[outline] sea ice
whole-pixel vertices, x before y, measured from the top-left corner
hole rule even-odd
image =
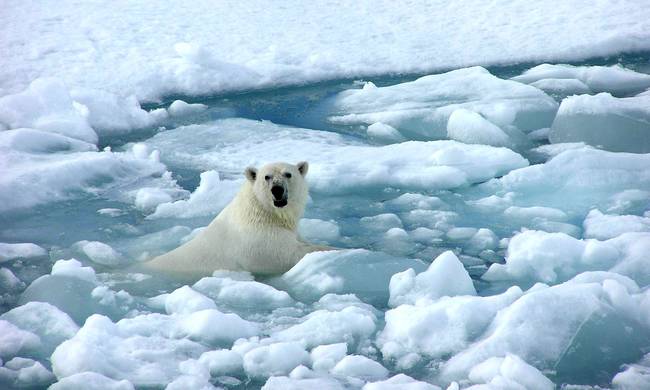
[[[476,112],[461,108],[453,111],[448,119],[447,126],[447,138],[470,144],[480,144],[496,146],[510,146],[512,143],[507,134],[497,126],[492,123]]]
[[[168,314],[179,313],[186,314],[208,309],[216,309],[216,306],[213,300],[198,292],[188,286],[184,286],[165,296],[165,309]]]
[[[15,259],[20,259],[44,256],[48,253],[44,248],[32,243],[0,243],[0,263]]]
[[[0,151],[4,157],[0,164],[0,211],[23,210],[37,205],[69,199],[89,194],[109,196],[116,187],[125,192],[134,187],[146,186],[147,181],[154,182],[161,179],[166,170],[165,166],[158,161],[155,155],[143,156],[135,150],[116,153],[106,150],[100,152],[90,151],[77,151],[70,153],[61,152],[57,153],[23,152],[9,148],[5,149],[0,140]],[[44,142],[56,148],[61,144],[61,137],[50,137],[39,139],[39,132],[30,132],[27,142],[36,142],[40,148],[45,147]],[[130,202],[132,198],[113,191],[113,197]],[[0,138],[4,138],[9,132],[25,131],[25,129],[0,132]],[[69,144],[76,148],[76,143]]]
[[[83,105],[82,112],[84,112],[89,125],[95,130],[100,137],[112,135],[121,135],[135,130],[154,126],[166,118],[167,112],[163,109],[154,110],[149,112],[142,109],[139,102],[135,96],[122,97],[112,93],[100,90],[80,88],[75,88],[70,91],[70,95],[77,107],[79,104]]]
[[[641,265],[645,258],[644,251],[650,248],[650,233],[625,233],[613,239],[602,241],[591,239],[577,239],[562,233],[553,233],[529,230],[519,233],[510,239],[505,264],[493,264],[481,278],[490,281],[515,280],[519,283],[532,283],[538,281],[551,284],[565,281],[582,272],[589,271],[604,271],[611,270],[632,278],[645,287],[650,281],[650,276]]]
[[[485,65],[522,63],[544,59],[567,61],[648,50],[648,12],[635,2],[603,2],[584,7],[559,1],[528,4],[501,0],[493,2],[474,1],[468,4],[453,4],[415,0],[408,8],[386,3],[349,8],[340,0],[329,6],[312,6],[294,0],[285,7],[264,7],[262,3],[224,3],[200,2],[172,7],[150,2],[130,4],[110,13],[99,3],[66,3],[25,4],[17,0],[6,4],[1,34],[4,38],[0,50],[10,60],[0,72],[0,89],[4,94],[19,91],[37,77],[58,76],[74,87],[98,88],[151,101],[180,94],[201,95],[289,85],[303,85],[309,82],[374,75],[399,74],[421,74],[443,69],[452,69],[480,63]],[[65,25],[50,25],[53,9]],[[215,14],[219,17],[219,25],[214,25]]]
[[[650,154],[615,153],[586,147],[585,148],[566,150],[546,162],[511,171],[502,177],[479,185],[475,190],[487,197],[479,203],[494,205],[489,209],[498,210],[503,206],[519,206],[524,207],[539,206],[560,209],[570,217],[579,216],[580,220],[594,207],[606,210],[624,202],[620,197],[626,194],[633,197],[635,203],[640,203],[650,188]]]
[[[519,388],[529,390],[551,390],[555,389],[555,385],[538,370],[534,367],[528,364],[516,355],[507,353],[505,357],[496,357],[490,358],[472,368],[468,376],[471,382],[479,384],[483,383],[488,385],[488,389],[515,388]]]
[[[403,304],[386,312],[385,318],[386,324],[384,328],[377,337],[377,343],[381,348],[384,358],[396,361],[398,367],[409,368],[418,362],[422,355],[432,358],[441,358],[449,354],[453,354],[463,350],[480,338],[499,311],[506,308],[523,295],[519,287],[512,287],[503,294],[488,297],[468,296],[462,296],[444,297],[435,301],[427,300],[420,300],[415,305]]]
[[[115,266],[124,261],[122,254],[118,252],[109,245],[98,241],[90,241],[84,240],[76,243],[73,246],[88,257],[92,261],[99,264],[109,266]]]
[[[389,287],[390,293],[389,306],[394,307],[404,304],[414,304],[421,299],[435,300],[444,296],[467,295],[476,295],[476,291],[469,275],[459,260],[451,251],[447,251],[436,258],[431,264],[427,270],[416,275],[412,268],[396,274],[391,277]]]
[[[467,375],[473,367],[491,357],[504,356],[508,353],[515,354],[539,370],[554,368],[559,376],[567,375],[580,366],[583,374],[592,379],[640,354],[638,342],[643,339],[648,325],[637,319],[638,312],[633,309],[635,300],[643,299],[644,294],[634,294],[638,287],[631,291],[614,279],[606,279],[599,282],[585,282],[571,281],[551,287],[541,285],[534,287],[508,307],[500,311],[479,339],[444,363],[441,372],[441,377],[450,380],[458,380]],[[603,347],[608,348],[607,356],[596,362],[589,359]],[[597,344],[590,341],[593,337],[601,338]]]
[[[284,291],[276,289],[266,284],[254,281],[251,275],[246,273],[221,273],[215,272],[215,276],[203,278],[193,285],[192,289],[204,294],[219,305],[240,309],[272,310],[277,308],[290,306],[296,302]],[[187,304],[187,301],[181,299],[183,305]]]
[[[172,201],[171,196],[162,201],[156,202],[155,211],[147,217],[151,219],[162,218],[189,218],[210,215],[215,215],[225,207],[234,197],[241,186],[242,180],[222,180],[218,171],[211,170],[200,174],[200,182],[195,191],[190,194],[189,198]]]
[[[27,330],[23,330],[6,320],[0,319],[0,358],[5,359],[10,358],[22,353],[26,353],[30,351],[36,349],[40,346],[40,340],[39,336]]]
[[[241,355],[236,352],[223,349],[225,350],[214,350],[205,352],[199,357],[198,361],[207,367],[211,376],[216,377],[227,375],[237,375],[243,372],[243,360]]]
[[[315,371],[328,371],[332,368],[342,359],[347,355],[347,343],[337,343],[335,344],[328,344],[320,345],[312,349],[310,356],[312,362],[312,366]]]
[[[106,390],[135,390],[133,384],[126,380],[117,381],[95,372],[87,371],[72,375],[64,378],[60,378],[58,382],[52,385],[49,389],[54,390],[75,390],[86,387],[88,388]]]
[[[624,370],[616,374],[612,380],[613,389],[624,390],[642,389],[650,387],[650,355],[645,355],[640,361],[634,364],[626,365]]]
[[[5,384],[12,388],[25,388],[44,387],[50,384],[56,380],[55,376],[39,362],[31,359],[16,357],[6,362],[4,366],[0,368],[0,384]]]
[[[399,374],[383,381],[369,382],[361,390],[440,390],[440,387],[430,384],[426,382],[418,381],[404,374]]]
[[[604,149],[619,152],[650,153],[650,95],[624,98],[617,98],[608,93],[601,93],[594,96],[586,95],[571,96],[563,100],[550,130],[549,139],[552,143],[571,142],[583,142]]]
[[[347,343],[350,350],[354,350],[361,342],[367,340],[377,329],[377,318],[374,312],[364,308],[355,306],[350,306],[334,310],[323,309],[314,311],[306,316],[297,324],[272,334],[274,340],[298,342],[308,347],[316,347],[324,344]]]
[[[354,138],[329,132],[280,126],[271,123],[239,119],[216,120],[210,124],[186,126],[159,133],[145,143],[161,152],[161,159],[171,167],[199,169],[217,169],[227,178],[241,178],[243,167],[250,165],[254,166],[273,161],[299,161],[305,159],[305,153],[309,154],[310,167],[308,181],[313,191],[329,194],[339,194],[390,187],[419,190],[449,189],[487,180],[529,164],[522,156],[506,148],[496,148],[484,145],[468,145],[453,141],[409,142],[384,146],[363,146]],[[184,149],[177,148],[178,143],[183,143]]]
[[[123,330],[122,325],[113,323],[106,317],[96,314],[90,316],[76,335],[58,346],[51,357],[53,373],[60,379],[88,371],[97,373],[116,380],[126,379],[137,386],[164,386],[180,375],[178,362],[191,358],[197,358],[207,349],[200,344],[183,338],[177,339],[169,339],[159,335],[143,336],[128,330]]]
[[[387,302],[389,297],[388,286],[391,276],[395,273],[411,268],[417,271],[423,271],[426,267],[424,263],[417,260],[394,257],[378,252],[356,249],[358,250],[342,250],[322,252],[315,252],[307,255],[289,271],[280,277],[270,281],[275,285],[286,290],[293,296],[302,301],[317,300],[327,293],[354,294],[361,298],[380,304]]]
[[[385,379],[390,372],[379,363],[364,356],[358,355],[347,355],[331,369],[331,373],[342,376],[349,376],[369,381]]]
[[[619,65],[609,66],[576,66],[561,64],[542,64],[529,69],[522,74],[511,79],[513,80],[534,85],[541,89],[548,90],[543,86],[551,86],[555,83],[563,82],[565,87],[573,86],[567,89],[567,95],[572,94],[608,92],[617,96],[634,94],[650,88],[650,75],[633,71]]]
[[[595,238],[599,240],[605,240],[619,236],[627,232],[650,232],[650,215],[646,216],[627,215],[604,214],[600,211],[594,208],[587,215],[583,223],[584,234],[585,238]]]
[[[289,374],[290,371],[301,364],[307,364],[309,361],[309,354],[300,343],[294,342],[285,342],[283,343],[276,343],[266,346],[262,346],[251,350],[243,356],[243,365],[246,372],[250,377],[257,378],[267,378],[271,376],[284,375]]]
[[[330,122],[337,124],[370,126],[377,123],[392,127],[408,139],[424,140],[452,138],[471,143],[485,143],[502,146],[511,144],[512,140],[502,129],[510,128],[526,132],[550,126],[558,106],[554,100],[539,89],[515,82],[497,78],[481,67],[471,67],[435,75],[424,76],[414,81],[385,87],[367,87],[341,92],[334,100]]]
[[[339,226],[337,222],[333,220],[328,221],[317,219],[302,218],[299,223],[298,230],[299,233],[302,238],[310,242],[319,243],[330,243],[339,239],[341,234]]]
[[[9,322],[23,330],[30,332],[38,336],[39,340],[39,345],[37,350],[29,351],[35,356],[41,359],[47,359],[59,344],[75,335],[79,328],[69,316],[54,306],[44,302],[29,302],[0,315],[0,320],[4,320]]]
[[[284,376],[274,376],[269,378],[262,388],[264,390],[301,390],[305,389],[334,390],[345,390],[344,386],[334,379],[326,377],[320,378],[292,378]]]
[[[181,100],[176,100],[171,103],[167,110],[171,116],[183,116],[195,114],[205,111],[207,108],[207,106],[203,104],[190,104],[185,102]]]
[[[74,104],[68,89],[62,81],[52,78],[35,79],[27,89],[20,93],[0,97],[0,122],[6,124],[10,129],[23,128],[32,128],[56,133],[93,144],[97,143],[99,137],[87,121],[84,108]]]

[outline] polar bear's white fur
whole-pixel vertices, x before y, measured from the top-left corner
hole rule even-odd
[[[189,242],[145,264],[145,268],[183,275],[210,275],[216,270],[247,271],[256,274],[277,274],[285,272],[293,266],[306,254],[314,251],[331,249],[326,247],[312,245],[301,240],[297,233],[298,222],[302,215],[308,198],[308,186],[305,180],[308,168],[307,162],[302,162],[295,165],[284,163],[272,163],[264,166],[258,170],[252,167],[246,168],[245,174],[247,179],[234,199],[210,224],[207,228]]]

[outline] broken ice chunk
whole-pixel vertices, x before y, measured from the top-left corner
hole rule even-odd
[[[586,95],[572,96],[563,100],[549,134],[549,139],[552,143],[573,142],[582,142],[611,151],[621,152],[650,153],[650,95],[625,98],[617,98],[608,93],[602,93],[594,96]]]

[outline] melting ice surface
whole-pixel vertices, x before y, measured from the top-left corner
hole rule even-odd
[[[650,136],[648,94],[650,76],[634,70],[648,58],[638,58],[625,66],[554,65],[488,70],[477,66],[415,79],[377,79],[367,83],[347,81],[187,102],[178,100],[143,109],[137,101],[99,90],[69,90],[57,79],[38,79],[23,91],[0,99],[0,244],[0,387],[129,389],[136,388],[205,389],[211,388],[322,389],[549,389],[566,384],[643,390],[650,382],[650,255]],[[279,160],[293,162],[309,159],[311,197],[298,231],[308,241],[339,247],[338,251],[309,254],[285,275],[262,279],[243,272],[218,271],[199,280],[176,280],[131,271],[128,266],[169,250],[192,238],[230,201],[242,183],[244,167]]]

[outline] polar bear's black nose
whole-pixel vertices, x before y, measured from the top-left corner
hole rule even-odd
[[[271,188],[271,192],[275,200],[280,200],[284,197],[285,191],[285,189],[281,186],[276,185]]]

